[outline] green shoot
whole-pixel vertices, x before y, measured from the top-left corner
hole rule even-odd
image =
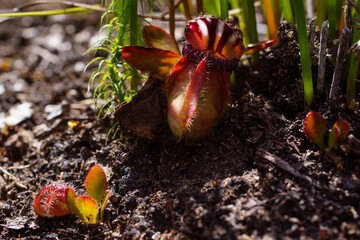
[[[304,8],[303,1],[295,0],[295,14],[297,26],[299,42],[300,52],[301,58],[302,72],[303,84],[304,90],[305,100],[309,108],[311,106],[313,98],[313,87],[310,56],[306,27],[305,11]]]
[[[348,76],[347,81],[347,87],[346,91],[347,103],[348,109],[353,110],[355,106],[355,102],[356,88],[357,75],[359,66],[359,60],[355,55],[355,53],[351,53],[350,62],[350,67]],[[353,40],[353,44],[358,41],[359,38],[360,40],[360,29],[358,28],[359,24],[359,21],[360,15],[356,10],[354,20],[355,18]],[[359,5],[360,1],[357,1],[357,5]]]
[[[137,71],[124,62],[121,55],[122,47],[130,44],[137,45],[141,45],[141,38],[139,38],[140,26],[137,11],[138,6],[137,1],[127,0],[122,1],[111,1],[108,6],[108,1],[104,1],[106,5],[106,11],[102,17],[102,21],[103,25],[98,32],[107,31],[107,34],[104,39],[99,39],[87,52],[96,52],[100,50],[107,52],[110,57],[98,57],[91,61],[88,66],[97,62],[98,66],[90,78],[89,83],[89,87],[96,85],[94,92],[95,107],[98,112],[98,117],[105,116],[112,111],[117,103],[128,101],[137,93],[140,77]],[[151,9],[151,1],[147,1]]]

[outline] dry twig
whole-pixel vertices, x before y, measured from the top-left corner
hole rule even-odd
[[[256,152],[257,155],[268,161],[272,163],[276,166],[295,177],[301,180],[303,180],[310,184],[312,187],[313,183],[310,177],[303,175],[297,171],[288,163],[275,155],[272,154],[263,149],[259,148]]]

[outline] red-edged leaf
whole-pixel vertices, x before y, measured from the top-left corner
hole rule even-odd
[[[103,201],[102,199],[102,203],[100,213],[100,221],[104,221],[103,220],[104,211],[110,197],[110,194],[112,193],[108,192],[105,195]]]
[[[66,188],[65,191],[65,199],[68,206],[70,210],[71,210],[75,213],[76,212],[78,212],[78,210],[76,206],[76,200],[77,196],[75,192],[72,188]]]
[[[256,44],[250,44],[245,47],[245,54],[250,54],[256,52],[257,52],[264,49],[275,45],[278,42],[275,40],[265,40],[267,41],[260,42]]]
[[[338,127],[340,131],[340,133],[338,141],[344,141],[347,137],[349,133],[350,129],[350,125],[347,121],[343,120],[337,120],[334,125]]]
[[[179,118],[180,124],[186,132],[193,120],[195,112],[198,106],[198,103],[200,99],[200,92],[203,86],[203,82],[207,80],[208,74],[207,68],[208,60],[207,58],[204,58],[198,65],[187,87],[182,107]]]
[[[79,196],[76,200],[76,205],[79,210],[81,213],[85,218],[89,224],[95,224],[96,222],[98,210],[98,206],[96,202],[91,198],[88,196],[87,196],[81,195],[83,196]]]
[[[35,213],[40,216],[50,216],[48,211],[46,207],[46,203],[49,197],[56,191],[60,189],[64,189],[68,188],[68,186],[64,184],[50,184],[52,185],[45,186],[37,195],[33,203],[33,208]]]
[[[86,220],[84,216],[83,216],[79,210],[76,205],[76,202],[77,196],[75,192],[72,188],[69,188],[65,189],[65,200],[67,205],[70,210],[80,218],[83,222],[87,222],[87,218]]]
[[[335,124],[331,130],[330,129],[329,135],[328,146],[330,150],[335,146],[339,139],[340,134],[340,130]]]
[[[303,127],[304,132],[308,139],[312,141],[318,145],[321,149],[325,149],[324,137],[327,130],[326,127],[326,121],[324,117],[318,113],[314,112],[309,112],[311,113],[308,113],[304,121],[304,129]]]
[[[181,59],[180,55],[171,51],[154,48],[134,46],[124,46],[122,49],[122,56],[128,64],[129,64],[133,67],[138,69],[144,71],[166,75],[169,74],[174,65]]]
[[[87,176],[85,182],[86,190],[89,196],[93,199],[100,205],[105,193],[107,186],[107,182],[106,175],[103,169],[98,165],[92,167]]]
[[[176,53],[180,53],[179,50],[178,46],[176,42],[171,35],[161,28],[153,25],[147,25],[149,26],[144,26],[142,30],[142,33],[146,46],[161,49],[168,50]]]
[[[49,196],[46,203],[46,207],[50,216],[64,216],[72,213],[67,204],[65,198],[65,189],[63,188],[56,190],[53,194]]]
[[[172,69],[168,78],[166,82],[165,90],[168,97],[171,92],[181,90],[176,88],[175,84],[176,85],[179,81],[176,80],[181,77],[179,76],[185,76],[189,75],[190,71],[192,71],[196,68],[196,64],[189,61],[187,57],[182,57],[176,64]],[[186,77],[186,79],[183,78],[185,77],[182,77],[183,82],[186,83],[186,81],[190,81],[191,77]],[[185,87],[185,83],[183,86],[182,83],[180,88],[181,88]]]

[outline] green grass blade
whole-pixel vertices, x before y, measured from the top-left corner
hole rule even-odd
[[[310,55],[307,35],[306,26],[306,21],[305,14],[304,5],[302,0],[295,0],[295,14],[297,26],[299,42],[301,59],[302,71],[303,85],[304,89],[305,101],[310,108],[312,102],[313,96],[313,90],[312,75],[311,68]]]
[[[56,10],[36,11],[26,12],[22,12],[8,13],[0,14],[0,17],[17,17],[36,16],[46,16],[57,15],[66,14],[83,13],[92,12],[95,10],[81,7],[75,7],[73,8],[69,8]]]
[[[336,31],[337,29],[337,23],[338,25],[337,18],[338,20],[337,13],[338,15],[337,6],[338,5],[337,2],[339,0],[329,0],[328,2],[329,6],[328,10],[329,30],[329,37],[333,39],[337,38],[338,35]]]
[[[244,21],[245,21],[245,33],[247,36],[248,41],[246,44],[254,43],[258,43],[258,34],[257,29],[255,12],[254,1],[250,0],[244,0],[240,2]],[[259,61],[259,53],[255,52],[257,53],[253,53],[252,58],[255,63]]]
[[[294,20],[293,13],[290,1],[288,0],[281,0],[280,2],[282,10],[283,10],[285,20],[289,22],[290,24],[294,25]],[[321,1],[325,1],[327,0],[323,0]]]
[[[231,9],[235,10],[233,9],[240,9],[240,7],[239,0],[230,0],[231,8]],[[237,17],[240,17],[240,12],[238,12],[236,13],[232,14]]]
[[[228,1],[226,0],[220,0],[220,12],[221,12],[220,16],[222,20],[226,20],[228,17],[228,10],[229,12],[228,5]]]
[[[321,27],[322,23],[326,20],[326,16],[328,8],[328,0],[317,0],[316,2],[317,6],[316,10],[317,20],[317,26]],[[285,1],[287,0],[282,0]]]
[[[357,76],[359,65],[359,58],[357,58],[354,52],[351,53],[350,62],[350,66],[349,73],[347,81],[347,87],[346,91],[347,103],[348,107],[350,110],[354,109],[355,105],[354,99],[356,94],[356,86]],[[353,44],[358,41],[359,41],[360,37],[360,29],[357,27],[360,22],[359,17],[360,19],[360,15],[356,10],[355,12],[355,18],[354,16],[355,21],[354,25]],[[357,3],[358,7],[360,4],[360,0],[358,0]]]
[[[218,0],[203,0],[203,8],[205,12],[206,13],[215,16],[220,16],[221,12],[220,11],[220,4]]]

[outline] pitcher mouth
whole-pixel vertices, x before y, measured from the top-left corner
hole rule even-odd
[[[191,45],[189,44],[185,44],[182,51],[182,55],[187,58],[190,62],[197,64],[201,61],[206,57],[208,57],[209,61],[209,68],[213,70],[220,71],[232,71],[237,68],[239,60],[240,59],[229,59],[231,60],[216,57],[212,55],[209,51],[201,51],[193,49]]]

